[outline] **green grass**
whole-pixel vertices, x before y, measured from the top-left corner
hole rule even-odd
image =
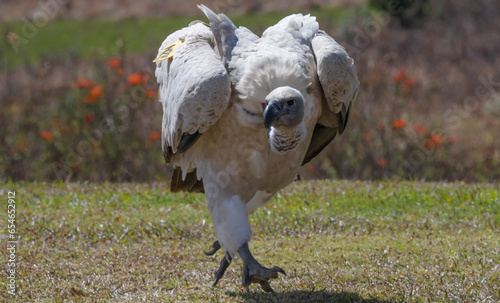
[[[252,214],[253,239],[250,246],[256,258],[266,266],[279,265],[289,274],[271,283],[281,302],[495,302],[500,299],[500,195],[499,184],[355,182],[301,182],[292,184],[264,207]],[[247,292],[241,285],[241,261],[234,262],[217,287],[209,287],[222,253],[207,258],[203,253],[215,239],[204,196],[192,194],[171,194],[166,191],[163,184],[82,184],[8,183],[1,186],[2,197],[6,198],[8,190],[16,190],[17,224],[20,240],[18,249],[16,302],[138,302],[263,302],[277,300],[253,284]],[[0,218],[2,234],[7,234],[6,206]],[[2,265],[0,287],[6,287],[7,267]],[[2,292],[5,301],[15,299]]]
[[[186,26],[193,20],[198,19],[207,21],[205,16],[194,17],[171,17],[159,19],[127,19],[114,21],[104,20],[89,20],[51,21],[42,26],[36,26],[26,21],[0,23],[0,34],[5,38],[9,32],[15,33],[20,37],[14,47],[5,39],[0,39],[0,69],[13,68],[27,64],[32,65],[39,64],[42,58],[67,57],[69,61],[75,58],[104,58],[119,55],[123,52],[130,54],[145,52],[155,53],[167,35],[174,31]],[[281,13],[249,14],[231,17],[237,26],[245,26],[260,34],[265,29],[290,13],[281,11]],[[339,24],[358,10],[353,8],[344,9],[328,8],[320,10],[313,10],[309,13],[317,16],[322,27]]]

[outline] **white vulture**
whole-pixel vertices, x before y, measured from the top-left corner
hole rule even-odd
[[[269,281],[285,271],[277,266],[265,268],[252,256],[248,244],[252,236],[248,216],[259,207],[266,204],[275,193],[289,184],[302,166],[314,157],[337,135],[344,131],[352,104],[356,98],[359,84],[353,60],[336,41],[320,29],[315,17],[299,14],[290,15],[267,29],[260,38],[245,27],[237,28],[225,14],[216,14],[204,5],[198,5],[210,21],[209,25],[195,20],[188,26],[169,35],[158,50],[156,76],[159,83],[159,99],[163,106],[162,145],[165,160],[175,167],[171,185],[171,191],[204,192],[217,238],[207,255],[212,255],[221,247],[225,253],[215,276],[215,286],[235,256],[239,255],[243,263],[242,283],[245,287],[258,282],[265,291],[272,292]]]

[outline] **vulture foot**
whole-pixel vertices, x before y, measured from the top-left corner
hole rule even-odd
[[[218,282],[223,276],[226,270],[230,264],[232,259],[230,258],[232,257],[228,257],[224,256],[220,263],[220,267],[219,268],[215,274],[215,279],[213,283],[212,282],[212,286],[215,286]],[[218,243],[217,240],[216,242]]]
[[[285,271],[279,267],[275,266],[271,269],[262,266],[252,255],[249,250],[248,243],[243,244],[238,251],[243,261],[243,272],[242,283],[244,287],[248,287],[252,283],[259,283],[264,291],[269,292],[274,292],[269,284],[269,280],[278,278],[279,273],[286,275]]]

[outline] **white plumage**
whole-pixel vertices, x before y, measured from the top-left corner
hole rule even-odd
[[[171,59],[157,62],[156,76],[160,85],[160,100],[163,106],[162,146],[165,160],[176,167],[172,181],[172,190],[205,191],[218,241],[214,242],[212,254],[222,247],[225,255],[217,272],[214,284],[221,278],[234,256],[239,255],[243,261],[243,286],[259,282],[264,290],[272,291],[268,280],[278,277],[278,272],[285,272],[278,267],[265,268],[253,258],[248,247],[251,231],[247,216],[270,199],[278,191],[290,183],[302,165],[312,159],[339,133],[344,131],[350,108],[357,94],[358,84],[354,63],[341,46],[320,29],[314,17],[297,14],[286,17],[277,24],[269,28],[259,37],[246,28],[238,28],[223,14],[217,15],[201,4],[200,8],[210,20],[210,25],[197,21],[167,37],[158,51],[160,55],[167,46],[179,40],[183,41]]]

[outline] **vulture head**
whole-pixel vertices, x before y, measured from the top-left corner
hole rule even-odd
[[[266,104],[263,117],[264,119],[264,125],[268,131],[271,148],[276,152],[287,152],[293,150],[305,137],[306,133],[306,129],[303,122],[304,116],[304,109],[305,105],[304,98],[299,91],[291,87],[285,86],[276,88],[265,97]]]

